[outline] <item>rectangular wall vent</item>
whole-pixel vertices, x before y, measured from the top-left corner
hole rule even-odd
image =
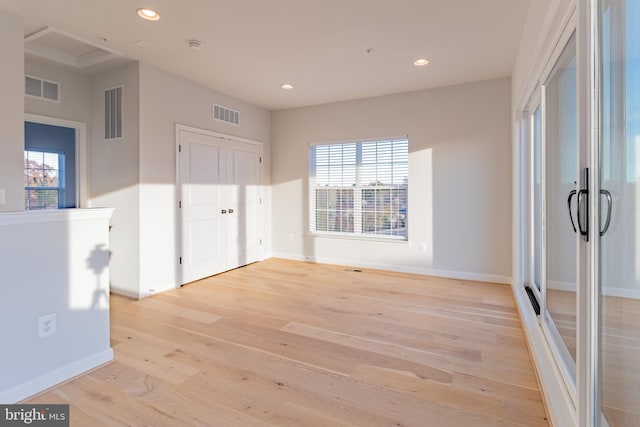
[[[239,112],[226,107],[220,105],[214,104],[213,107],[213,118],[230,124],[239,125]]]
[[[59,94],[60,96],[59,83],[33,76],[25,75],[25,95],[42,99],[58,102],[60,101]]]
[[[105,140],[117,139],[123,137],[123,86],[117,87],[105,90]]]

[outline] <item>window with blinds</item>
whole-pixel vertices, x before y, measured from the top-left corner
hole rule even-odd
[[[399,138],[373,141],[319,145],[312,145],[309,150],[310,162],[309,194],[310,216],[310,231],[315,234],[343,235],[407,240],[408,164],[408,138]]]

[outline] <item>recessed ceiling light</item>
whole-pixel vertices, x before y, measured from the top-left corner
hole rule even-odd
[[[143,19],[151,21],[156,21],[160,19],[160,18],[159,14],[155,11],[151,9],[145,8],[140,8],[136,10],[138,16],[142,18]]]
[[[419,67],[422,66],[426,66],[428,63],[429,65],[429,60],[424,58],[421,58],[414,61],[414,65]]]
[[[293,89],[293,85],[292,84],[285,83],[284,85],[283,83],[280,87],[285,90],[289,90]]]

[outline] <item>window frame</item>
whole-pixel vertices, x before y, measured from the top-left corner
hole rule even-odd
[[[310,236],[391,242],[408,242],[409,236],[408,216],[409,194],[409,137],[405,135],[395,137],[373,138],[345,141],[310,143],[308,149],[308,225],[307,229]],[[331,164],[330,159],[326,165],[331,170],[331,166],[344,168],[346,163],[355,169],[347,173],[347,181],[356,180],[350,185],[345,185],[345,175],[344,170],[338,180],[342,181],[342,185],[331,185],[332,178],[328,172],[324,175],[325,186],[317,185],[318,168],[317,147],[327,147],[327,151],[342,145],[342,153],[350,145],[354,146],[355,156],[348,164],[342,158],[339,163]],[[351,225],[345,230],[318,229],[318,212],[324,210],[328,219],[332,210],[334,211],[334,219],[344,224],[344,218],[340,219],[340,213],[354,216],[345,221]],[[390,161],[382,162],[377,158],[375,164],[363,159],[363,146],[374,143],[376,152],[391,143]],[[367,210],[365,193],[377,194],[381,192],[385,193],[383,205],[374,202],[374,207]],[[391,177],[391,182],[381,182],[377,179],[381,164],[391,168],[391,172],[386,174]],[[327,208],[323,209],[317,206],[318,190],[326,191]],[[353,199],[348,201],[346,207],[340,208],[338,200],[346,192],[352,192]],[[406,152],[400,154],[401,160],[396,159],[398,155],[394,150],[393,143],[405,143]],[[364,184],[362,180],[371,179],[372,175],[362,171],[366,166],[370,173],[373,169],[376,179],[376,184]],[[374,229],[366,233],[363,228],[371,222],[372,214],[374,219]],[[329,206],[329,193],[335,192],[335,207]],[[394,170],[399,165],[404,169],[404,173],[397,174]],[[386,217],[376,217],[379,212],[385,213]],[[379,218],[385,226],[379,228]],[[384,227],[394,222],[397,224]],[[403,183],[397,183],[400,178]]]
[[[25,196],[25,211],[36,210],[47,210],[60,209],[64,207],[65,193],[66,189],[65,174],[65,154],[54,150],[29,149],[25,149],[24,152],[42,153],[43,155],[52,154],[57,156],[58,166],[56,170],[58,182],[58,186],[30,186],[26,181],[24,186]],[[57,206],[30,207],[28,195],[30,191],[58,191],[57,200]],[[28,176],[27,169],[33,169],[26,166],[22,168],[26,178]]]

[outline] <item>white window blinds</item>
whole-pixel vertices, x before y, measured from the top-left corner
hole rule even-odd
[[[408,152],[408,140],[404,138],[351,143],[316,145],[310,146],[310,175],[309,184],[310,232],[318,234],[331,234],[376,237],[407,240],[407,228]]]

